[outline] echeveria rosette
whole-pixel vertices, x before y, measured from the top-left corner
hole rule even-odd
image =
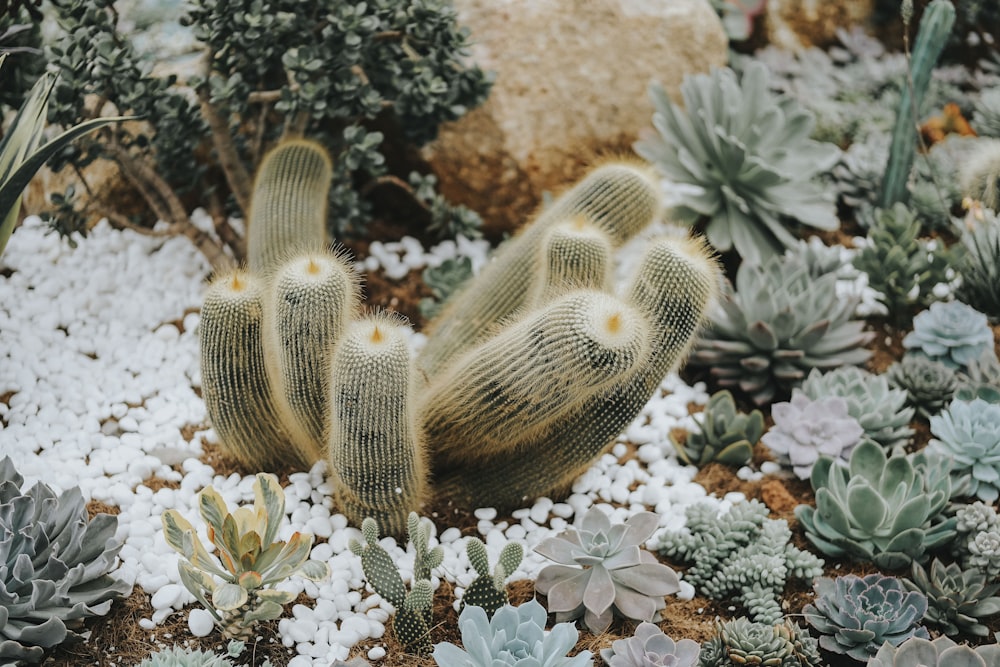
[[[659,517],[651,512],[639,512],[622,524],[612,525],[608,516],[598,508],[592,507],[583,517],[579,529],[570,528],[555,536],[544,540],[535,547],[535,551],[559,564],[547,566],[540,571],[535,583],[535,591],[548,596],[548,610],[556,613],[556,621],[561,622],[583,617],[586,627],[596,635],[608,629],[615,613],[627,618],[640,621],[658,620],[659,611],[666,607],[664,597],[679,590],[679,579],[673,570],[657,561],[655,556],[641,548],[657,528]]]
[[[836,396],[814,400],[799,390],[794,390],[791,401],[773,404],[772,411],[774,426],[760,439],[772,452],[778,455],[779,462],[791,466],[795,474],[801,479],[808,479],[819,456],[824,455],[846,463],[852,450],[861,440],[864,430],[855,418],[848,414],[848,405],[844,398]]]
[[[821,634],[819,646],[832,653],[845,654],[860,662],[865,662],[877,652],[885,641],[897,646],[910,637],[930,638],[927,630],[919,624],[927,609],[927,598],[921,593],[907,590],[899,579],[876,573],[861,577],[851,574],[835,578],[819,577],[814,582],[815,600],[803,608],[804,618]]]
[[[954,370],[939,361],[933,360],[921,355],[907,354],[901,361],[893,363],[886,372],[885,376],[890,385],[906,391],[908,403],[914,407],[919,414],[926,418],[930,417],[941,412],[952,399],[959,385],[959,378]]]
[[[945,635],[931,640],[919,637],[911,637],[897,646],[889,642],[884,643],[875,655],[867,663],[866,667],[993,667],[1000,664],[1000,645],[996,644],[981,645],[974,648],[963,644],[957,644]]]
[[[968,484],[968,492],[983,501],[993,504],[1000,496],[1000,404],[991,403],[976,397],[971,401],[953,400],[945,412],[930,418],[931,433],[934,437],[928,445],[928,450],[950,460],[953,484]]]
[[[886,570],[909,566],[913,560],[923,560],[926,552],[947,543],[956,533],[954,518],[945,519],[940,516],[951,496],[951,480],[946,471],[948,462],[922,453],[910,456],[896,455],[887,458],[885,451],[873,441],[864,439],[854,450],[846,467],[836,464],[832,458],[822,456],[814,466],[810,479],[815,495],[815,506],[799,505],[794,512],[802,525],[807,539],[823,553],[836,558],[844,557],[870,561]]]
[[[643,622],[637,626],[633,637],[614,641],[610,648],[601,649],[600,656],[609,667],[697,667],[701,649],[698,643],[689,639],[682,639],[676,642],[653,623]]]
[[[593,665],[591,651],[582,651],[572,658],[566,655],[577,643],[578,633],[573,623],[557,623],[549,633],[545,633],[546,612],[543,606],[534,599],[517,607],[506,605],[497,610],[491,620],[480,606],[467,605],[461,613],[458,622],[464,650],[446,641],[435,645],[432,656],[439,667],[589,667]]]
[[[904,348],[918,352],[932,359],[938,360],[956,370],[965,369],[969,363],[994,346],[993,332],[989,325],[986,315],[959,301],[934,303],[914,317],[913,330],[904,337],[902,343]]]
[[[919,591],[928,598],[928,607],[925,617],[927,622],[941,628],[945,635],[955,636],[961,633],[982,637],[989,636],[989,629],[981,620],[1000,612],[1000,598],[994,595],[1000,588],[1000,583],[988,583],[985,573],[974,568],[964,570],[956,563],[945,565],[935,557],[928,571],[915,562],[912,567],[912,580],[904,579],[903,583],[910,590]]]
[[[679,193],[680,201],[673,213],[680,221],[695,222],[704,217],[709,218],[704,230],[709,242],[721,252],[734,248],[746,262],[757,264],[795,244],[797,239],[786,226],[786,218],[826,231],[839,228],[832,194],[811,179],[834,166],[841,153],[835,145],[810,139],[815,118],[792,97],[770,92],[766,66],[753,62],[745,68],[741,82],[730,68],[713,68],[709,74],[688,74],[681,86],[684,108],[672,101],[660,85],[652,85],[649,92],[656,110],[652,121],[660,136],[649,135],[634,146],[638,153],[655,164],[671,181],[692,186]]]

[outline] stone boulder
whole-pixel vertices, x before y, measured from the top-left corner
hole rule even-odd
[[[444,126],[438,139],[424,149],[424,155],[440,182],[440,191],[453,202],[467,205],[482,214],[486,231],[494,233],[517,228],[538,205],[545,191],[555,192],[582,175],[599,157],[628,154],[640,131],[651,127],[653,108],[646,91],[651,80],[658,80],[677,101],[683,76],[727,63],[727,38],[709,0],[456,0],[460,23],[471,30],[473,62],[496,73],[496,81],[487,103],[455,122]]]
[[[800,50],[814,46],[824,47],[837,42],[836,33],[839,28],[849,29],[853,26],[866,24],[870,20],[874,8],[875,0],[768,0],[766,8],[765,21],[768,43],[790,50]]]

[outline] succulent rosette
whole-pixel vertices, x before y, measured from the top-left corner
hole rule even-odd
[[[975,647],[957,644],[945,635],[932,640],[914,636],[897,646],[887,641],[869,661],[866,667],[992,667],[1000,664],[1000,645],[992,644]]]
[[[847,401],[843,397],[835,396],[813,400],[800,390],[795,390],[790,402],[775,403],[772,407],[774,427],[762,437],[762,441],[779,459],[781,463],[791,466],[795,474],[801,479],[808,479],[815,463],[822,454],[845,463],[854,447],[861,441],[864,430],[856,419],[849,414]]]
[[[968,492],[983,501],[993,504],[1000,496],[1000,404],[991,403],[980,398],[969,401],[953,400],[947,410],[930,419],[930,427],[933,437],[928,446],[929,450],[951,461],[951,472],[953,484],[968,484]]]
[[[697,667],[701,649],[698,643],[689,639],[682,639],[676,642],[653,623],[643,622],[637,626],[633,637],[614,641],[610,648],[603,649],[600,654],[609,667]]]
[[[972,361],[994,346],[993,334],[988,322],[986,315],[959,301],[932,303],[928,309],[917,314],[913,321],[913,331],[906,335],[902,342],[905,349],[918,351],[928,357],[939,361],[955,369],[964,369]]]

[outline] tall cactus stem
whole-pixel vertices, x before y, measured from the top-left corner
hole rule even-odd
[[[582,215],[574,219],[554,226],[545,238],[540,251],[540,264],[536,282],[526,300],[528,308],[537,308],[570,291],[583,288],[608,291],[611,279],[611,263],[612,245],[608,235],[592,224]]]
[[[918,134],[915,110],[919,108],[927,92],[932,71],[949,37],[956,18],[955,8],[949,0],[932,0],[925,9],[920,24],[912,56],[910,85],[903,87],[891,141],[889,159],[883,180],[879,201],[880,208],[888,209],[898,202],[906,203],[909,197],[906,185],[915,157]]]
[[[508,318],[524,305],[537,272],[537,249],[553,225],[583,216],[608,235],[616,248],[649,224],[663,210],[659,184],[648,166],[618,161],[599,167],[541,212],[531,224],[499,248],[481,272],[445,303],[441,313],[429,327],[430,336],[418,359],[418,366],[429,376],[434,376],[452,359],[483,340],[499,322]]]
[[[414,410],[415,376],[403,324],[390,316],[382,314],[359,320],[348,327],[335,352],[332,365],[330,394],[333,408],[329,436],[328,458],[340,509],[356,526],[366,517],[373,517],[388,534],[399,536],[406,534],[408,513],[419,508],[425,498],[427,482],[427,466],[425,448]]]
[[[326,150],[317,142],[301,139],[283,141],[263,158],[255,179],[248,221],[247,238],[248,266],[252,273],[265,274],[275,269],[281,261],[301,252],[317,252],[325,249],[327,199],[332,177],[332,165]]]
[[[297,469],[307,468],[319,458],[319,452],[311,448],[309,437],[284,419],[273,399],[272,386],[267,374],[263,343],[264,284],[262,280],[244,271],[236,271],[216,278],[208,288],[202,309],[199,328],[202,392],[209,418],[225,451],[247,467],[256,470],[286,469],[290,464]]]

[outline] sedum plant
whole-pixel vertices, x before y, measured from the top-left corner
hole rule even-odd
[[[971,361],[992,348],[994,344],[993,333],[984,314],[961,301],[934,302],[928,309],[917,314],[913,321],[913,330],[904,337],[902,343],[905,348],[939,361],[956,370],[964,369]]]
[[[129,593],[133,586],[112,576],[122,544],[116,540],[117,517],[102,513],[89,520],[81,492],[77,487],[61,493],[40,482],[22,492],[24,480],[8,456],[0,461],[0,664],[39,663],[44,656],[45,650],[70,640],[83,638],[86,618],[107,615],[114,599]]]
[[[810,637],[809,633],[788,619],[775,624],[752,622],[744,616],[725,622],[715,618],[716,634],[702,645],[699,667],[734,667],[738,665],[772,665],[776,667],[820,667],[822,663],[816,641]]]
[[[1000,404],[988,402],[979,397],[969,401],[954,399],[946,410],[930,419],[931,433],[934,437],[928,445],[928,450],[951,461],[952,484],[958,486],[968,484],[967,492],[988,503],[994,503],[1000,496]]]
[[[502,549],[496,567],[491,571],[485,544],[475,536],[466,539],[466,549],[469,560],[477,576],[465,590],[461,602],[462,607],[470,605],[482,607],[490,618],[501,606],[510,603],[506,588],[506,581],[520,564],[523,558],[523,546],[516,542],[509,542]]]
[[[545,632],[546,613],[544,607],[534,599],[517,607],[505,604],[490,619],[482,608],[469,605],[461,612],[458,623],[465,651],[446,641],[436,645],[431,655],[439,667],[593,667],[592,652],[584,650],[572,657],[566,655],[577,644],[578,632],[572,623],[557,623],[549,633]]]
[[[956,296],[963,302],[982,312],[993,322],[1000,321],[1000,258],[1000,215],[991,211],[981,210],[981,215],[968,218],[970,224],[963,231],[959,248],[956,270],[961,277],[961,282],[956,291]]]
[[[906,354],[901,361],[895,362],[887,369],[885,377],[890,386],[906,391],[908,404],[915,408],[916,412],[927,419],[941,412],[951,401],[959,385],[958,377],[954,370],[939,361],[930,359],[922,355]]]
[[[864,321],[851,319],[860,298],[841,298],[837,293],[835,275],[831,273],[817,278],[812,277],[808,264],[798,252],[769,258],[762,266],[743,262],[737,273],[735,283],[710,319],[710,325],[696,344],[689,364],[708,368],[715,383],[723,388],[737,389],[745,393],[758,405],[768,404],[778,396],[785,397],[815,368],[822,370],[864,363],[872,354],[864,348],[874,334],[863,331]]]
[[[899,579],[875,573],[861,577],[851,574],[835,578],[819,577],[814,582],[815,600],[802,608],[806,621],[820,633],[819,646],[832,653],[844,654],[859,662],[866,662],[886,642],[896,645],[913,636],[929,639],[927,630],[919,624],[927,609],[927,598],[921,593],[907,590]]]
[[[608,516],[595,506],[583,516],[579,529],[570,528],[537,544],[534,551],[558,563],[544,567],[537,576],[534,590],[548,596],[548,608],[559,622],[581,618],[592,633],[599,634],[608,628],[614,614],[639,621],[658,620],[661,610],[665,608],[664,596],[675,593],[679,590],[679,580],[675,572],[641,547],[657,528],[658,516],[650,512],[640,512],[629,518],[625,523],[612,525]]]
[[[195,650],[173,646],[153,653],[147,658],[138,663],[135,667],[233,667],[233,663],[226,657],[209,651]]]
[[[285,498],[276,476],[258,472],[254,484],[254,502],[252,507],[241,507],[230,513],[223,498],[211,487],[204,488],[198,495],[200,513],[207,526],[208,538],[218,553],[214,558],[202,543],[193,526],[176,510],[167,510],[161,515],[166,543],[184,558],[178,562],[181,582],[210,613],[226,638],[246,639],[252,635],[256,622],[277,619],[283,612],[282,606],[296,598],[294,593],[278,590],[274,586],[295,575],[317,582],[329,576],[329,565],[309,559],[314,537],[310,534],[295,532],[288,541],[276,540],[284,516]]]
[[[734,504],[727,513],[719,514],[716,508],[707,503],[698,503],[687,507],[685,529],[663,533],[657,548],[663,555],[690,564],[683,577],[704,595],[717,600],[733,599],[748,609],[750,620],[767,624],[778,624],[783,616],[780,601],[789,578],[810,579],[822,574],[823,560],[791,544],[791,532],[786,521],[769,519],[767,506],[755,500]]]
[[[747,263],[758,264],[794,245],[796,238],[787,226],[790,220],[827,231],[839,228],[832,197],[811,179],[836,164],[840,151],[836,146],[809,139],[815,119],[792,98],[770,92],[766,66],[752,62],[744,71],[741,82],[730,68],[714,68],[710,74],[687,75],[681,86],[684,108],[672,102],[664,89],[656,83],[649,90],[655,109],[653,122],[659,134],[636,143],[636,152],[655,164],[670,181],[696,186],[683,191],[673,215],[684,222],[707,220],[704,230],[709,242],[720,252],[734,248]]]
[[[861,441],[864,431],[857,419],[849,414],[847,401],[843,397],[832,395],[813,399],[803,391],[795,388],[790,402],[775,403],[772,407],[773,427],[763,436],[762,441],[778,458],[779,463],[791,467],[796,476],[802,479],[809,479],[813,466],[822,454],[840,462],[846,462],[855,446]]]
[[[989,583],[985,574],[977,569],[964,570],[957,564],[945,565],[935,557],[929,571],[914,562],[912,568],[912,580],[903,578],[903,583],[909,590],[922,592],[928,599],[928,608],[923,620],[940,628],[946,635],[953,636],[963,633],[980,637],[987,637],[990,629],[981,621],[985,617],[1000,613],[1000,598],[994,594],[1000,589],[1000,583]]]
[[[889,642],[884,643],[873,657],[869,659],[866,667],[989,667],[1000,663],[1000,644],[990,644],[973,647],[957,643],[943,635],[932,640],[919,637],[911,637],[897,646]]]
[[[921,454],[906,456],[898,453],[889,458],[880,446],[869,440],[863,440],[853,451],[847,466],[839,466],[830,457],[821,457],[814,466],[810,480],[816,499],[816,506],[800,505],[794,511],[804,529],[806,538],[824,554],[837,558],[843,557],[874,562],[877,567],[892,569],[907,566],[913,560],[922,561],[926,552],[946,543],[955,536],[955,518],[942,520],[939,516],[951,496],[951,481],[945,471],[948,462]]]
[[[738,412],[732,394],[726,390],[721,390],[711,396],[704,409],[697,430],[688,433],[686,441],[682,444],[670,438],[680,459],[686,464],[701,467],[713,461],[736,466],[745,465],[751,460],[754,446],[760,439],[764,429],[764,418],[760,410],[753,410],[748,414]]]
[[[919,239],[921,223],[917,216],[904,204],[896,203],[892,208],[876,211],[873,222],[868,231],[866,245],[854,255],[853,266],[868,275],[868,285],[880,293],[879,301],[886,307],[890,317],[896,317],[895,324],[901,325],[909,321],[911,309],[915,305],[926,305],[935,298],[931,290],[937,283],[946,282],[945,272],[949,265],[948,259],[942,252],[930,248],[927,242]]]
[[[655,624],[644,621],[636,627],[633,637],[613,641],[610,647],[601,650],[600,655],[608,667],[698,667],[700,650],[698,643],[689,639],[682,639],[676,642],[668,636]]]
[[[846,402],[848,414],[856,420],[864,430],[864,435],[886,448],[904,447],[914,432],[909,426],[915,410],[905,406],[907,396],[904,391],[892,388],[886,376],[877,376],[860,368],[848,366],[822,373],[813,369],[802,385],[802,392],[813,400],[834,396],[843,398]]]

